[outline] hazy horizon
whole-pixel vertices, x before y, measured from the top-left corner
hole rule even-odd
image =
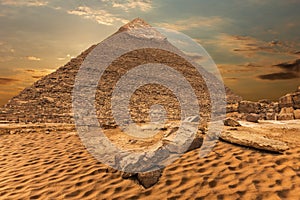
[[[286,62],[293,62],[300,58],[300,33],[299,29],[300,17],[298,10],[300,2],[296,0],[281,1],[277,0],[247,0],[243,1],[231,0],[221,2],[216,0],[209,1],[202,1],[190,0],[186,1],[172,0],[161,1],[151,0],[138,0],[114,1],[102,0],[76,1],[68,0],[64,1],[52,0],[47,1],[41,0],[0,0],[0,23],[2,28],[0,32],[0,105],[5,104],[8,100],[45,75],[54,71],[92,45],[98,43],[118,30],[120,26],[137,17],[141,17],[153,26],[168,28],[182,32],[201,44],[213,58],[222,74],[225,85],[244,98],[249,100],[268,99],[275,100],[287,93],[295,90],[300,83],[299,66],[293,67],[280,67],[275,65]]]

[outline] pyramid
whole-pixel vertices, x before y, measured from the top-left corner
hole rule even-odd
[[[0,110],[0,121],[8,121],[12,123],[63,123],[74,124],[74,114],[72,108],[72,93],[76,76],[81,65],[87,56],[97,45],[93,45],[82,53],[77,57],[72,59],[65,65],[61,67],[54,72],[44,77],[36,82],[31,86],[25,89],[18,95],[14,97],[5,105]],[[112,128],[117,127],[111,112],[111,105],[110,100],[113,89],[119,79],[129,70],[139,65],[149,63],[161,63],[169,66],[182,73],[192,86],[199,101],[201,116],[205,119],[209,118],[210,106],[210,100],[206,86],[203,78],[196,76],[197,72],[189,62],[181,57],[172,53],[158,49],[140,49],[125,54],[115,60],[106,70],[100,79],[96,93],[96,104],[97,116],[100,122],[103,127]],[[170,120],[180,120],[180,106],[175,96],[169,89],[159,85],[152,85],[141,86],[131,97],[130,110],[134,121],[140,123],[149,121],[149,109],[151,105],[158,104],[165,106]],[[134,29],[147,28],[152,27],[142,19],[137,18],[120,28],[115,34],[123,32],[128,33]],[[227,102],[232,103],[239,101],[241,98],[226,88],[227,98]],[[213,81],[218,81],[215,77]]]

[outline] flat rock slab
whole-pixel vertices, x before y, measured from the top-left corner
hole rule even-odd
[[[228,131],[222,132],[219,137],[223,140],[231,143],[240,145],[250,147],[257,149],[270,151],[280,153],[284,152],[284,151],[289,149],[288,145],[284,142],[277,140],[267,138],[262,135],[249,132],[245,131],[238,130],[234,131]]]
[[[126,127],[124,131],[125,131],[126,134],[136,137],[141,138],[147,138],[151,137],[155,135],[161,130],[164,128],[164,125],[152,123],[153,124],[149,123],[150,124],[140,125],[141,126],[133,124],[132,124]]]

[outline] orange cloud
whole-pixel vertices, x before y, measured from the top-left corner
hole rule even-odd
[[[257,76],[261,79],[266,80],[283,80],[292,79],[299,78],[300,76],[294,73],[290,72],[280,72],[278,73],[274,73],[262,75]]]
[[[153,0],[121,0],[123,1],[117,0],[102,0],[102,2],[106,2],[110,4],[111,6],[115,8],[119,8],[127,12],[131,9],[138,9],[145,12],[151,10],[153,8],[152,1]]]
[[[0,77],[0,85],[6,85],[19,81],[18,79],[10,78],[6,78]]]
[[[289,62],[281,63],[274,66],[276,66],[281,68],[287,71],[291,71],[293,72],[300,73],[300,59],[297,59],[297,60]]]
[[[39,0],[1,0],[0,3],[3,5],[15,6],[19,6],[36,7],[45,6],[49,3],[47,1]]]
[[[296,50],[293,44],[291,44],[287,42],[277,40],[267,41],[258,40],[258,39],[248,36],[231,35],[225,34],[221,34],[205,42],[206,44],[210,44],[224,49],[225,48],[232,52],[240,55],[247,58],[252,57],[258,53],[259,52],[264,52],[289,55],[295,55]]]
[[[222,18],[218,16],[213,16],[215,17],[192,17],[187,19],[175,21],[174,23],[157,23],[157,26],[161,27],[175,30],[180,31],[188,30],[196,28],[207,27],[209,28],[216,27],[227,23],[231,20],[224,18]]]
[[[39,61],[42,59],[34,56],[27,56],[26,59],[32,61]]]
[[[80,16],[86,19],[89,19],[95,21],[100,24],[107,25],[112,25],[116,22],[126,23],[129,21],[127,20],[119,17],[113,14],[112,14],[105,10],[99,9],[100,10],[95,10],[89,7],[85,6],[81,6],[73,10],[70,10],[69,9],[68,14]]]

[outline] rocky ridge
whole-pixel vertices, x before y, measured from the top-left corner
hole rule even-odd
[[[265,99],[255,102],[243,100],[236,103],[227,105],[227,115],[234,118],[244,120],[250,121],[265,120],[289,120],[300,119],[300,85],[297,90],[294,92],[289,93],[279,98],[278,102],[273,102],[267,99]],[[252,120],[246,120],[250,118]]]

